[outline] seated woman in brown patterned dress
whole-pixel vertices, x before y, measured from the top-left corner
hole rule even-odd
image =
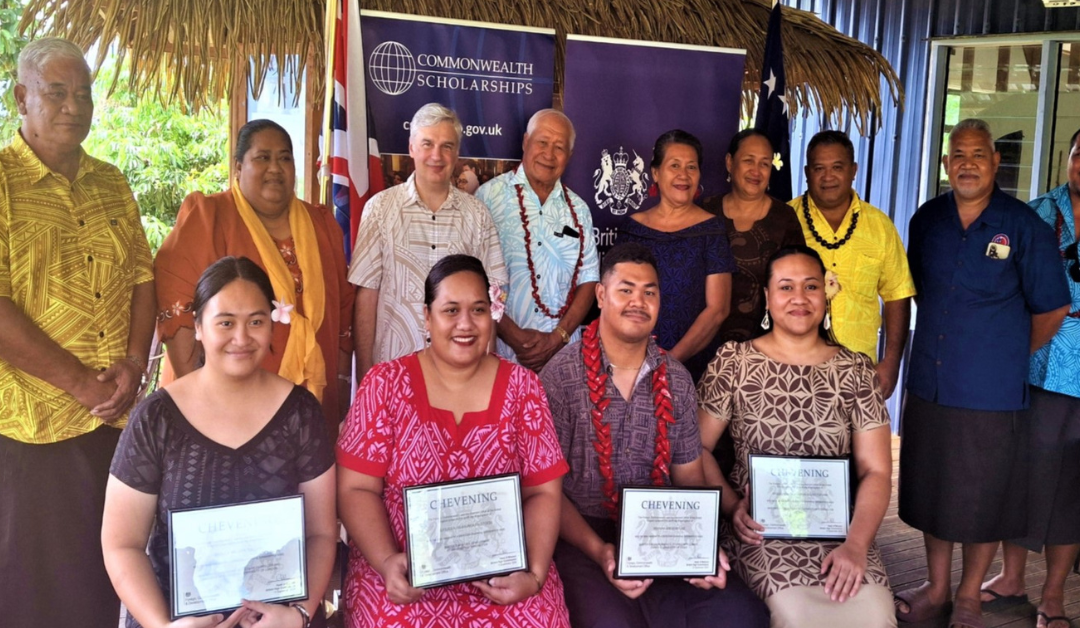
[[[896,626],[896,620],[887,578],[874,538],[886,511],[890,495],[891,465],[889,420],[871,360],[838,345],[830,339],[824,267],[817,253],[803,245],[779,250],[769,262],[765,289],[767,333],[756,340],[723,345],[699,385],[699,420],[704,449],[710,452],[723,431],[730,427],[736,448],[736,464],[727,478],[721,478],[725,524],[734,534],[728,549],[735,570],[771,608],[771,627]],[[749,515],[748,454],[783,455],[805,457],[851,457],[856,477],[854,510],[846,541],[821,541],[762,538],[763,527]]]

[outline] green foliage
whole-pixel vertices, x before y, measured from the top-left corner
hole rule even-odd
[[[17,27],[23,9],[21,0],[0,0],[0,137],[9,137],[18,128],[19,120],[13,94],[13,89],[17,66],[18,55],[28,40],[18,34]]]
[[[177,211],[184,197],[192,191],[217,192],[226,189],[228,181],[227,149],[228,145],[228,121],[222,113],[227,108],[223,102],[216,112],[205,109],[190,116],[178,105],[165,106],[152,97],[139,98],[127,91],[126,69],[121,69],[116,91],[107,98],[103,97],[117,70],[111,61],[99,70],[95,83],[95,120],[90,135],[82,146],[89,154],[114,164],[125,174],[140,207],[148,237],[154,250],[175,222]]]

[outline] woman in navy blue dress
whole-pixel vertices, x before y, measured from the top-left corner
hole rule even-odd
[[[686,366],[696,382],[704,372],[718,346],[717,332],[730,311],[731,277],[736,268],[722,220],[697,205],[700,192],[702,149],[700,141],[689,133],[677,129],[664,133],[655,143],[651,168],[654,190],[659,194],[659,203],[648,210],[628,216],[619,227],[618,242],[637,241],[649,246],[659,263],[661,306],[655,332],[658,344]]]

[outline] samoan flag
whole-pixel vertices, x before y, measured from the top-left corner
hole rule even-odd
[[[768,136],[774,148],[774,167],[771,178],[769,195],[787,203],[792,197],[792,180],[790,166],[790,132],[789,107],[786,94],[786,86],[781,35],[782,20],[780,2],[774,1],[767,32],[762,71],[762,82],[759,93],[755,124],[755,128]]]
[[[339,6],[334,52],[334,88],[330,169],[332,179],[331,194],[336,218],[343,231],[346,259],[350,260],[364,205],[370,197],[384,189],[381,160],[366,98],[359,7],[356,0],[343,0]],[[350,59],[356,60],[355,65],[350,66]]]

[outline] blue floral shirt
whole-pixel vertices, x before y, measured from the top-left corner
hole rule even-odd
[[[1056,335],[1031,357],[1027,382],[1046,390],[1080,398],[1080,298],[1080,283],[1069,279],[1068,283],[1071,297],[1070,313],[1064,320]],[[1029,203],[1042,219],[1056,230],[1060,216],[1062,224],[1058,238],[1058,246],[1061,251],[1076,242],[1074,217],[1068,187],[1065,183]],[[1062,269],[1067,275],[1066,267],[1077,262],[1062,259]]]
[[[599,281],[599,266],[591,212],[586,202],[558,181],[543,205],[530,185],[522,167],[497,177],[478,188],[476,195],[489,209],[498,234],[509,277],[506,313],[519,327],[551,333],[558,324],[559,319],[549,317],[535,301],[532,289],[533,278],[528,265],[524,227],[516,187],[522,185],[522,194],[531,242],[529,249],[536,274],[536,283],[541,301],[549,312],[557,314],[571,296],[571,279],[581,251],[581,267],[577,280],[578,285]],[[517,361],[514,351],[500,339],[498,343],[498,353],[508,360]],[[573,342],[580,338],[579,330],[569,329]],[[566,197],[568,196],[580,229],[576,225]],[[580,239],[585,239],[583,252]]]

